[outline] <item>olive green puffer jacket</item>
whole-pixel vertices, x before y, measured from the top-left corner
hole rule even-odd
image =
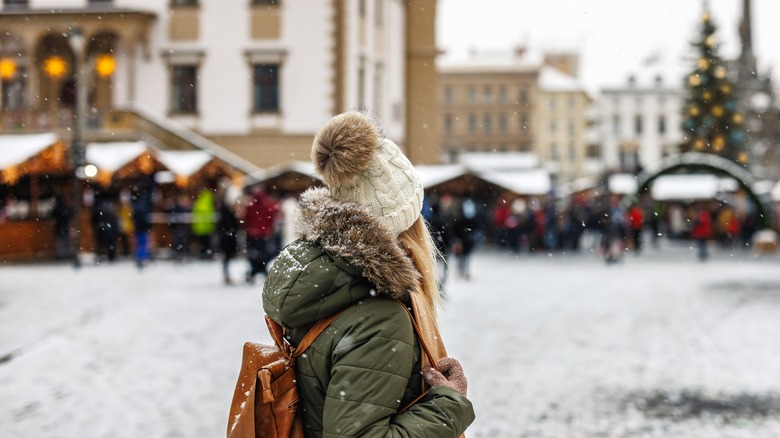
[[[340,311],[345,310],[296,362],[303,423],[308,437],[459,437],[475,418],[471,402],[455,390],[442,386],[433,386],[427,396],[402,413],[396,413],[422,392],[421,350],[408,315],[396,299],[409,303],[409,295],[420,279],[411,262],[398,245],[396,237],[358,206],[333,200],[325,189],[312,189],[302,194],[300,227],[303,237],[286,247],[275,261],[263,288],[263,306],[268,315],[287,329],[288,338],[294,346],[318,320]]]

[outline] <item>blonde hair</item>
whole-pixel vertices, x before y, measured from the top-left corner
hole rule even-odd
[[[420,288],[417,292],[422,294],[431,309],[435,312],[440,303],[440,298],[439,287],[436,274],[436,262],[438,254],[437,248],[429,231],[424,219],[421,216],[410,227],[398,236],[398,240],[401,246],[410,257],[415,267],[421,276]]]

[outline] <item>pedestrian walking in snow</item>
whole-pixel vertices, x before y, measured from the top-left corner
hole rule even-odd
[[[417,173],[395,144],[384,137],[373,120],[359,112],[338,115],[326,123],[315,137],[312,152],[315,167],[327,187],[308,189],[300,198],[302,238],[287,246],[275,261],[263,288],[263,305],[267,314],[285,328],[289,340],[295,346],[318,319],[342,312],[296,361],[302,420],[307,437],[336,436],[356,436],[459,437],[474,419],[474,410],[466,395],[467,381],[457,360],[447,357],[435,319],[439,296],[436,284],[434,244],[421,216],[423,189]],[[430,370],[430,364],[421,359],[420,345],[405,307],[410,308],[440,371]],[[427,394],[418,400],[424,380],[431,386]],[[408,404],[412,406],[398,414]]]
[[[274,234],[275,230],[276,220],[279,210],[277,203],[268,195],[262,187],[257,186],[245,211],[244,220],[244,226],[246,235],[247,255],[249,262],[249,270],[246,275],[246,283],[253,283],[257,274],[267,275],[267,265],[276,254],[276,243]]]

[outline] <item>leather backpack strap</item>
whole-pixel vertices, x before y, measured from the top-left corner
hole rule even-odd
[[[342,310],[325,318],[319,320],[306,334],[298,345],[298,346],[293,349],[292,354],[292,358],[295,358],[301,355],[332,322],[347,309]]]
[[[420,329],[416,321],[408,307],[404,303],[399,300],[396,300],[404,309],[410,318],[414,330],[421,345],[421,347],[426,355],[431,365],[434,369],[438,370],[437,366],[436,361],[430,351],[423,337]]]
[[[434,358],[421,334],[421,331],[416,321],[408,307],[404,303],[399,300],[396,300],[405,310],[410,318],[414,330],[421,345],[421,347],[425,353],[432,367],[438,371],[438,367]],[[431,388],[426,388],[423,392],[398,411],[399,414],[404,412],[427,395]]]

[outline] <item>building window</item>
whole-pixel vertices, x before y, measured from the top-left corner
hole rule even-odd
[[[499,89],[499,102],[503,104],[507,102],[507,93],[506,88],[505,86],[501,86]]]
[[[612,122],[613,132],[614,135],[620,135],[620,116],[618,115],[614,115],[613,118]]]
[[[253,110],[256,112],[279,112],[279,64],[258,64],[254,66],[253,91]]]
[[[568,105],[569,109],[573,111],[574,110],[576,109],[576,101],[574,97],[572,96],[571,95],[568,99]]]
[[[359,14],[360,17],[363,18],[366,16],[366,0],[358,0]]]
[[[251,4],[254,5],[277,5],[282,1],[280,0],[251,0]]]
[[[484,129],[485,133],[490,133],[492,130],[492,118],[490,114],[485,114],[484,119]]]
[[[484,101],[486,103],[491,103],[492,99],[492,90],[490,86],[485,86],[483,91]]]
[[[555,121],[551,121],[549,125],[549,132],[551,133],[555,133],[557,130],[557,125]]]
[[[470,86],[468,90],[468,101],[471,105],[472,104],[476,103],[476,89],[474,86]]]
[[[501,114],[499,117],[499,129],[501,133],[505,133],[507,130],[507,118],[506,114]]]
[[[666,130],[666,119],[664,115],[659,115],[658,120],[658,133],[661,134],[665,134]]]
[[[3,0],[3,5],[6,6],[19,7],[28,6],[29,2],[29,0]]]
[[[522,131],[526,131],[528,128],[528,122],[527,115],[524,113],[522,113],[520,117],[520,128]]]
[[[573,137],[576,135],[576,125],[574,121],[570,121],[568,124],[568,128],[569,134],[572,138]]]
[[[375,24],[378,25],[382,25],[383,19],[383,0],[375,0],[375,7],[374,11],[375,17]]]
[[[556,101],[555,97],[550,96],[548,100],[548,108],[551,110],[555,110],[556,106]]]
[[[174,6],[197,6],[198,4],[198,0],[171,0],[171,5]]]
[[[559,157],[558,149],[557,144],[553,143],[550,145],[549,154],[550,160],[554,161],[558,161]]]
[[[365,60],[361,60],[358,71],[357,92],[357,104],[359,109],[365,109],[365,79],[366,73],[365,64]]]
[[[522,85],[519,91],[518,99],[520,103],[526,103],[528,99],[528,92],[526,87]]]
[[[642,134],[643,127],[642,124],[642,119],[641,115],[636,115],[634,121],[635,132],[637,135]]]
[[[18,67],[15,73],[11,78],[2,80],[2,110],[23,110],[27,92],[26,89],[27,75],[25,67]]]
[[[589,158],[600,158],[601,156],[600,146],[597,144],[591,144],[586,147],[586,156]]]
[[[569,160],[572,162],[576,162],[577,160],[576,146],[572,141],[569,145]]]
[[[382,99],[383,81],[383,68],[382,64],[375,64],[374,79],[374,106],[373,110],[377,117],[381,118]]]
[[[172,94],[171,111],[174,113],[184,114],[197,112],[197,94],[198,82],[197,67],[193,65],[176,65],[172,67]]]
[[[89,0],[88,4],[91,5],[98,5],[96,6],[105,5],[109,5],[113,4],[113,0]]]
[[[452,87],[448,85],[446,85],[444,91],[444,100],[446,104],[451,104],[453,96],[452,91]]]
[[[445,132],[447,133],[451,133],[453,129],[453,118],[451,114],[445,114],[444,123]]]
[[[477,128],[477,118],[475,114],[469,114],[469,131],[472,133],[476,132]]]

